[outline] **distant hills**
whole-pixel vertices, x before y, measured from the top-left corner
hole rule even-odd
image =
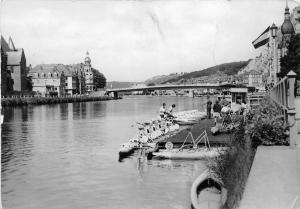
[[[249,61],[243,61],[226,63],[218,65],[201,70],[191,72],[187,73],[172,73],[168,75],[160,75],[152,77],[143,82],[123,82],[115,81],[107,82],[107,88],[124,88],[143,83],[147,85],[154,85],[178,82],[184,80],[186,81],[194,79],[201,78],[206,82],[209,82],[217,79],[218,78],[227,77],[232,75],[236,75],[240,70],[241,72],[247,68],[248,68],[248,64],[250,63],[251,59],[247,60]],[[223,79],[218,79],[221,80]]]
[[[183,74],[178,76],[174,78],[171,78],[162,82],[161,84],[168,83],[176,82],[183,79],[185,80],[189,80],[189,79],[207,76],[212,76],[215,74],[224,74],[229,76],[234,75],[235,75],[242,69],[248,65],[248,63],[252,60],[247,60],[249,61],[243,61],[226,63],[218,65],[208,68],[201,70],[195,71],[188,73]]]
[[[182,72],[181,74],[175,73],[171,73],[173,74],[165,75],[161,75],[155,76],[150,78],[143,82],[148,85],[155,84],[161,84],[171,79],[175,79],[180,76],[184,74]]]

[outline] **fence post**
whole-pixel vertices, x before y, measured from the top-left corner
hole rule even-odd
[[[288,120],[290,129],[289,132],[290,142],[290,146],[294,147],[296,145],[297,131],[297,126],[294,124],[296,123],[295,116],[296,113],[295,108],[295,101],[294,88],[296,77],[297,76],[295,72],[291,71],[287,74],[289,86],[288,93],[288,110],[287,112],[288,116]]]

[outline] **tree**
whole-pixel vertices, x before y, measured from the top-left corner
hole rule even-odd
[[[300,79],[300,34],[295,34],[297,35],[292,36],[288,49],[286,56],[282,57],[280,60],[281,70],[278,74],[279,77],[282,78],[291,70],[293,70],[297,75],[298,79]]]
[[[29,76],[27,77],[26,78],[26,88],[28,91],[32,91],[33,87],[33,83],[32,78],[33,77]]]
[[[94,83],[96,86],[96,88],[104,88],[106,85],[106,79],[104,75],[97,70],[93,68],[92,68]]]

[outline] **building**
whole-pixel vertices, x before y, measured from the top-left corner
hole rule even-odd
[[[84,94],[86,91],[85,80],[84,65],[83,63],[79,63],[79,64],[70,65],[69,67],[73,73],[73,79],[72,77],[73,87],[76,87],[75,93],[78,94]],[[70,78],[68,81],[70,82]],[[73,81],[77,80],[76,81],[76,82]],[[74,95],[74,90],[73,93]]]
[[[66,84],[66,78],[64,74],[67,70],[64,65],[58,64],[41,64],[43,65],[38,65],[31,69],[30,73],[31,79],[32,77],[33,88],[32,90],[43,96],[61,96],[65,94]]]
[[[94,83],[94,78],[93,69],[91,65],[91,60],[88,51],[83,63],[75,64],[71,65],[55,64],[41,64],[36,66],[30,70],[30,76],[32,77],[33,87],[33,91],[38,92],[44,96],[51,95],[59,95],[57,96],[80,94],[84,94],[87,92],[91,92],[96,90],[96,86]]]
[[[18,48],[15,48],[14,44],[11,38],[9,38],[9,45],[6,41],[2,35],[1,38],[1,58],[3,58],[3,61],[1,65],[1,70],[3,66],[3,72],[0,73],[4,75],[5,76],[1,80],[3,83],[2,87],[2,92],[5,94],[6,91],[23,91],[27,90],[27,82],[26,63],[26,59],[24,51],[22,48],[16,49]],[[11,83],[10,78],[13,82],[12,89],[10,88]]]
[[[253,70],[249,71],[251,72],[246,72],[243,76],[243,83],[248,86],[259,88],[260,87],[264,87],[263,76],[264,75],[260,72]]]
[[[13,91],[13,81],[11,77],[11,73],[7,68],[7,56],[6,51],[9,50],[8,44],[6,42],[2,36],[1,37],[1,95],[7,96],[6,95]]]
[[[287,3],[284,12],[284,18],[283,22],[278,29],[274,23],[270,28],[270,26],[254,41],[252,43],[255,49],[265,45],[265,50],[263,51],[263,55],[258,58],[262,60],[260,61],[256,60],[255,62],[258,64],[261,62],[260,66],[264,65],[264,69],[268,69],[268,83],[276,83],[278,80],[277,75],[280,71],[280,59],[287,54],[288,47],[292,36],[300,32],[300,5],[294,8],[292,14],[291,14]]]
[[[86,55],[84,62],[84,67],[85,81],[85,85],[86,89],[84,89],[88,92],[90,92],[96,90],[96,86],[94,84],[93,73],[91,64],[91,60],[89,56],[89,52],[87,52]]]

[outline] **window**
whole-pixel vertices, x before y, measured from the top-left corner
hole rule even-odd
[[[65,83],[65,86],[68,86],[68,83]]]

